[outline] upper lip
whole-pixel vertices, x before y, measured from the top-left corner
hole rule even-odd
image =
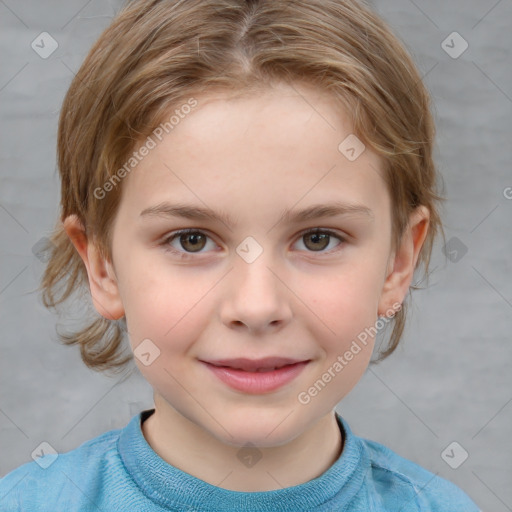
[[[267,357],[260,359],[250,359],[244,358],[226,359],[210,361],[202,361],[217,366],[227,366],[236,369],[241,369],[247,371],[254,371],[260,369],[279,368],[284,366],[301,362],[305,362],[305,360],[300,360],[282,357]]]

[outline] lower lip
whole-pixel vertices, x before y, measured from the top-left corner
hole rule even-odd
[[[215,366],[205,362],[201,362],[206,366],[222,381],[229,386],[234,389],[248,393],[258,394],[271,392],[288,383],[300,374],[309,361],[305,361],[266,372],[251,372],[225,367]]]

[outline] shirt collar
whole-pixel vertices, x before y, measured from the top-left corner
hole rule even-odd
[[[155,412],[154,408],[135,415],[121,432],[118,441],[118,450],[128,472],[140,488],[149,498],[163,506],[185,510],[238,511],[242,510],[286,512],[292,511],[311,510],[334,499],[337,507],[348,504],[359,490],[369,465],[368,456],[361,441],[353,434],[345,420],[335,411],[336,419],[344,438],[344,446],[341,454],[331,467],[318,477],[303,484],[276,490],[257,492],[243,492],[228,490],[212,485],[177,468],[162,459],[147,442],[142,431],[141,423]]]

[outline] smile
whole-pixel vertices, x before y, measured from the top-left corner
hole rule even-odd
[[[286,365],[276,368],[257,368],[251,371],[225,366],[221,366],[201,361],[220,381],[232,388],[246,393],[255,394],[259,394],[268,393],[277,390],[297,377],[307,365],[311,361],[304,361]]]

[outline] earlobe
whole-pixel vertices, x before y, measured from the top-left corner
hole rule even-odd
[[[409,223],[403,234],[400,246],[394,255],[389,267],[393,268],[387,275],[384,284],[378,306],[378,315],[385,315],[385,311],[392,309],[393,304],[403,302],[411,284],[414,272],[419,255],[427,234],[429,225],[429,212],[427,208],[421,205],[410,214]]]
[[[124,309],[115,277],[112,264],[102,257],[99,250],[96,245],[88,240],[84,228],[82,224],[76,215],[70,215],[63,222],[63,226],[68,236],[72,242],[83,261],[87,271],[91,294],[94,306],[98,313],[104,317],[111,320],[116,320],[124,316]]]

